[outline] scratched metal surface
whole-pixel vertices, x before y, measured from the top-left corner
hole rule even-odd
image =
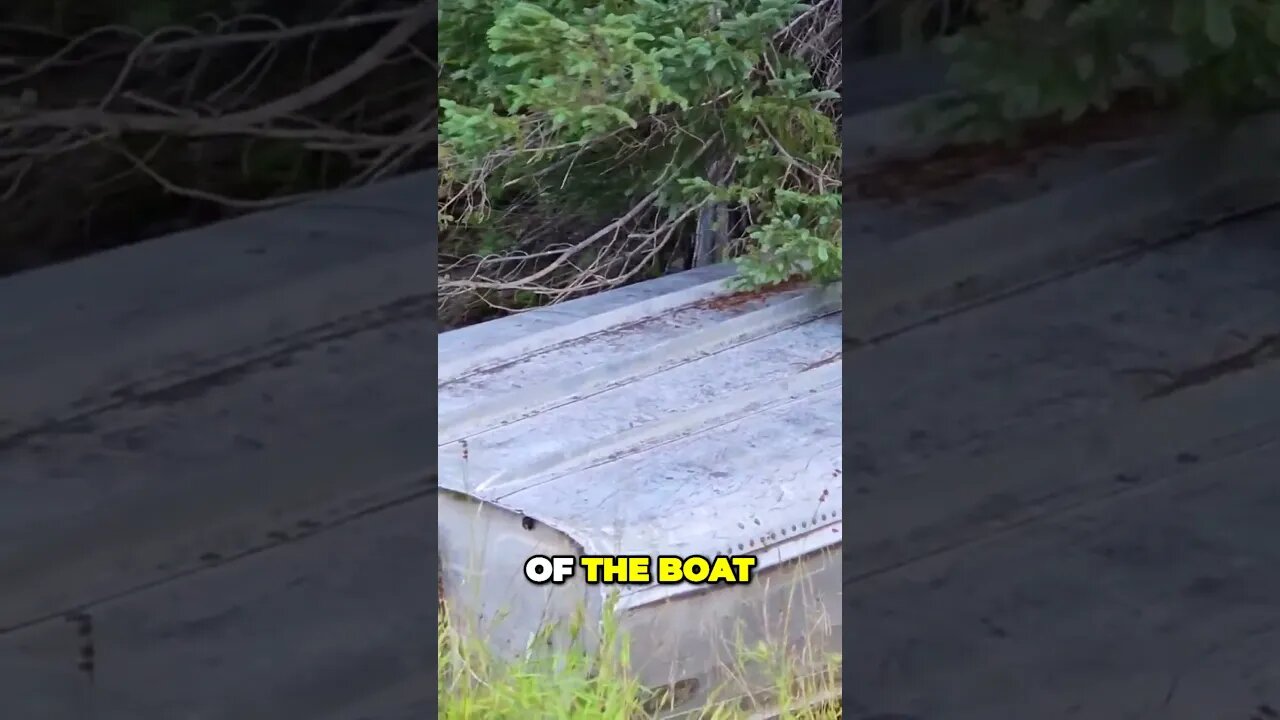
[[[1273,213],[1215,228],[1165,248],[1050,282],[846,354],[846,368],[861,382],[847,437],[853,498],[845,543],[845,616],[859,637],[858,651],[846,653],[845,709],[854,717],[955,718],[1141,718],[1267,717],[1263,708],[1280,708],[1280,587],[1272,571],[1280,555],[1276,477],[1280,464],[1280,215]]]
[[[280,351],[367,327],[419,309],[434,310],[434,299],[422,273],[435,263],[435,250],[426,230],[435,226],[435,205],[423,201],[435,191],[433,171],[192,230],[7,278],[0,282],[0,375],[8,379],[0,409],[0,440],[116,405],[119,400],[203,377]]]
[[[448,365],[443,365],[442,372],[452,374],[437,386],[441,415],[450,416],[475,404],[478,399],[489,399],[553,383],[563,378],[580,375],[594,367],[628,359],[640,348],[657,347],[672,338],[744,315],[754,310],[751,303],[718,307],[713,296],[654,313],[620,317],[618,324],[595,331],[565,333],[559,337],[550,328],[523,340],[529,343],[536,342],[539,336],[546,338],[545,344],[520,349],[517,358],[507,353],[493,358],[480,367],[467,367],[461,372],[452,373]],[[765,302],[771,305],[799,296],[800,291],[785,291],[769,296]],[[632,305],[627,305],[613,313],[630,312]],[[462,362],[471,362],[475,356],[470,356]],[[592,318],[585,318],[577,322],[589,322]]]
[[[557,527],[590,552],[614,554],[720,554],[752,551],[770,563],[767,551],[814,527],[838,524],[841,498],[840,392],[841,388],[839,289],[798,288],[744,301],[717,279],[524,336],[512,335],[489,345],[488,355],[440,369],[440,484]]]
[[[1134,403],[1180,372],[1247,350],[1280,330],[1280,245],[1276,241],[1277,216],[1273,215],[1217,228],[1163,251],[1114,264],[955,317],[852,354],[844,360],[852,377],[876,379],[859,390],[861,412],[850,416],[849,450],[860,476],[878,478],[904,477],[944,457],[981,455],[1004,445],[1024,442]],[[947,363],[932,361],[946,347]]]
[[[413,382],[433,372],[436,334],[429,271],[432,179],[429,174],[263,214],[0,281],[0,307],[14,322],[0,324],[0,704],[0,718],[28,720],[137,720],[376,719],[424,718],[433,693],[430,600],[435,584],[423,565],[432,547],[432,456],[427,445],[432,401]]]
[[[842,524],[840,288],[797,287],[763,293],[735,293],[726,283],[728,267],[707,268],[441,335],[442,364],[439,371],[438,458],[442,491],[439,507],[444,599],[456,620],[479,623],[491,647],[502,654],[521,654],[535,631],[554,628],[550,642],[569,643],[564,624],[585,608],[589,628],[598,624],[607,587],[582,583],[532,585],[521,574],[524,560],[533,554],[684,555],[754,555],[764,581],[704,589],[686,584],[624,587],[617,608],[622,629],[635,633],[634,659],[640,682],[651,688],[682,680],[698,688],[673,714],[699,706],[716,687],[738,692],[761,678],[735,676],[740,668],[719,653],[737,637],[750,645],[795,643],[798,628],[806,629],[814,663],[840,648],[839,567],[830,556],[840,550]],[[791,621],[761,623],[761,617]]]
[[[529,335],[536,331],[560,326],[588,317],[729,277],[734,272],[731,265],[719,264],[678,273],[539,309],[535,312],[523,312],[445,332],[440,335],[438,341],[441,356],[446,358],[461,357],[486,349],[510,339]]]
[[[676,413],[693,411],[716,399],[751,392],[786,381],[800,368],[820,361],[832,352],[831,327],[825,323],[815,323],[795,328],[793,332],[770,336],[671,368],[666,372],[638,377],[625,386],[609,389],[591,398],[589,403],[567,403],[547,408],[538,419],[539,427],[531,431],[529,423],[502,424],[467,440],[470,446],[468,470],[474,488],[483,485],[486,497],[516,490],[529,484],[517,475],[503,476],[503,470],[511,468],[531,468],[547,455],[559,457],[569,450],[605,441]],[[573,428],[573,435],[538,432],[547,427]],[[726,366],[752,368],[751,373],[724,372]]]
[[[948,164],[963,168],[963,164],[954,160],[921,161],[919,175],[925,182],[916,187],[907,182],[896,188],[893,175],[904,171],[890,167],[886,171],[875,167],[846,171],[843,209],[849,219],[845,226],[844,237],[851,245],[864,250],[893,244],[916,233],[943,226],[952,221],[1028,200],[1046,193],[1094,181],[1103,173],[1150,158],[1167,145],[1170,139],[1159,134],[1150,134],[1127,140],[1119,140],[1082,147],[1049,147],[1028,152],[1022,161],[988,167],[976,160],[974,176],[932,187],[930,171],[940,174],[953,170]],[[890,196],[865,197],[864,187]]]

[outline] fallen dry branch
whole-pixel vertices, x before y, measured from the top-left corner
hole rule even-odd
[[[0,212],[23,219],[0,244],[0,272],[67,253],[38,245],[109,246],[148,232],[146,227],[117,228],[97,222],[98,237],[88,237],[84,217],[78,229],[58,228],[70,195],[84,198],[87,216],[99,210],[101,199],[133,194],[139,205],[162,204],[156,198],[180,198],[233,211],[286,203],[319,191],[364,184],[434,162],[436,135],[435,76],[435,1],[407,1],[374,11],[353,12],[351,2],[338,3],[329,15],[291,24],[263,13],[224,18],[209,15],[146,33],[115,25],[93,28],[72,38],[40,37],[42,46],[58,40],[57,49],[35,57],[22,54],[33,32],[28,28],[0,27],[0,121]]]

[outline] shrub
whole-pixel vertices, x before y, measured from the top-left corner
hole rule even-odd
[[[733,250],[744,252],[743,277],[752,285],[779,281],[801,272],[822,281],[839,278],[841,254],[838,164],[840,149],[834,117],[839,79],[840,5],[831,0],[808,5],[788,0],[445,0],[441,5],[440,157],[442,226],[455,242],[442,251],[441,295],[500,292],[546,297],[602,289],[662,268],[687,241],[705,207],[734,207],[745,220],[730,224],[738,231]],[[605,219],[571,242],[538,240],[528,228],[544,217],[559,237],[583,220]]]
[[[1271,105],[1280,93],[1280,0],[999,0],[985,3],[983,21],[943,42],[952,62],[952,75],[963,96],[943,106],[945,123],[953,128],[985,137],[1008,135],[1026,120],[1054,115],[1069,123],[1091,109],[1107,110],[1121,91],[1132,88],[1177,102],[1182,107],[1226,116]]]

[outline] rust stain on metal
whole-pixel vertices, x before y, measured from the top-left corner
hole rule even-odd
[[[1247,349],[1207,364],[1194,367],[1177,374],[1169,373],[1170,381],[1146,394],[1143,399],[1153,399],[1168,396],[1189,388],[1204,385],[1228,375],[1255,368],[1272,360],[1280,359],[1280,332],[1263,337]]]
[[[796,275],[786,280],[756,289],[740,291],[707,299],[672,310],[664,316],[648,317],[538,349],[533,355],[540,355],[563,350],[567,348],[599,341],[601,338],[618,337],[640,332],[657,323],[668,321],[692,310],[708,310],[721,311],[732,310],[752,302],[760,301],[777,294],[797,289],[806,285],[808,281],[801,275]],[[495,374],[527,360],[529,356],[522,356],[475,369],[461,377],[437,384],[442,388],[476,378]]]
[[[725,310],[734,309],[751,302],[762,300],[774,295],[802,287],[806,282],[803,276],[796,275],[784,281],[751,290],[745,290],[701,301],[695,306],[713,310]]]
[[[807,364],[803,368],[805,371],[814,369],[834,362],[842,358],[842,351],[837,351],[817,361]]]
[[[1122,95],[1105,111],[1092,111],[1073,123],[1064,123],[1056,118],[1047,118],[1029,123],[1014,142],[969,142],[946,145],[925,156],[887,158],[862,171],[845,178],[845,196],[897,202],[963,184],[985,174],[1019,169],[1033,175],[1039,162],[1052,153],[1136,137],[1147,131],[1153,119],[1159,117],[1165,106],[1144,93],[1130,92]]]

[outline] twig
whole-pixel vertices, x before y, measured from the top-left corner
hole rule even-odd
[[[213,118],[178,118],[130,113],[111,113],[102,109],[82,108],[55,111],[15,118],[0,124],[0,128],[32,129],[45,128],[68,129],[95,128],[118,134],[128,132],[142,132],[176,134],[199,137],[233,134],[309,107],[341,91],[374,70],[397,49],[433,20],[432,3],[422,2],[364,53],[337,71],[304,89],[252,109]]]
[[[161,54],[204,50],[236,44],[273,43],[320,34],[394,22],[404,21],[414,13],[413,8],[339,17],[311,23],[284,27],[272,30],[230,33],[221,35],[198,37],[152,44],[147,49],[148,54]]]

